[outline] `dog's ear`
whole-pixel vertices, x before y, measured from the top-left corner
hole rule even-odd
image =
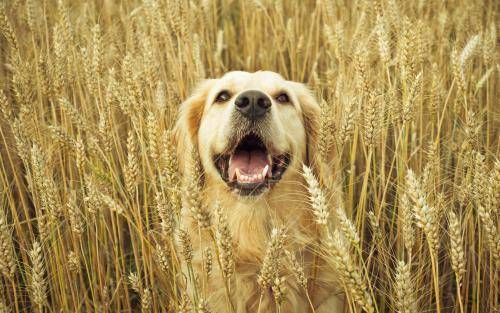
[[[216,79],[208,79],[199,83],[190,97],[181,104],[179,110],[178,119],[174,128],[174,142],[176,146],[177,154],[179,162],[179,169],[183,175],[183,177],[189,165],[193,149],[198,149],[197,136],[203,114],[207,96]]]
[[[320,121],[320,107],[312,93],[304,84],[300,83],[292,82],[293,89],[298,99],[302,113],[303,122],[306,133],[306,158],[305,162],[308,167],[315,168],[317,161],[317,145]]]
[[[318,148],[318,139],[320,126],[321,110],[320,105],[312,93],[304,84],[298,83],[293,83],[293,87],[298,99],[302,111],[303,121],[306,133],[306,143],[307,147],[305,164],[312,169],[316,177],[326,186],[330,189],[336,189],[338,174],[337,176],[338,165],[335,156],[325,162],[319,157]]]

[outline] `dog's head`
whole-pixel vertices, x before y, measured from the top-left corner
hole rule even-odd
[[[263,71],[252,73],[240,71],[233,71],[218,79],[210,79],[201,83],[190,98],[181,105],[176,131],[177,144],[182,168],[183,161],[189,156],[188,148],[198,150],[206,182],[211,184],[224,183],[226,190],[244,196],[257,196],[262,195],[287,180],[297,179],[302,163],[311,164],[315,152],[319,113],[319,106],[307,88],[302,84],[285,80],[280,75],[273,72]]]

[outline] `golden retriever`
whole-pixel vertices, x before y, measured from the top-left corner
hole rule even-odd
[[[209,79],[202,82],[191,96],[181,106],[176,131],[177,145],[182,175],[188,175],[190,149],[197,149],[202,170],[203,199],[210,208],[215,201],[219,201],[227,217],[233,240],[235,269],[230,286],[235,312],[274,312],[276,307],[271,290],[264,292],[262,298],[257,278],[273,227],[284,225],[288,234],[286,248],[294,252],[303,265],[308,281],[308,288],[316,312],[342,312],[343,302],[331,271],[313,251],[319,240],[319,236],[309,202],[307,190],[301,173],[303,164],[310,166],[317,176],[321,176],[316,158],[316,146],[320,108],[310,91],[303,84],[286,80],[277,73],[266,71],[250,72],[232,71],[217,79]],[[281,312],[306,312],[311,309],[304,290],[298,284],[289,271],[286,277],[286,299],[281,308]],[[207,301],[214,312],[225,312],[227,305],[221,274],[215,273],[203,285],[208,287]],[[201,248],[212,246],[209,235],[200,230],[186,211],[183,227],[191,231],[197,253],[193,261],[195,266],[201,266]]]

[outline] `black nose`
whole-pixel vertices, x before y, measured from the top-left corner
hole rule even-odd
[[[271,101],[269,97],[264,93],[260,91],[254,90],[251,90],[241,93],[235,100],[236,109],[243,115],[247,118],[251,120],[256,120],[264,117],[266,113],[270,111]]]

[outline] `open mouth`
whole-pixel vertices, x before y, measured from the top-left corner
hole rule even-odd
[[[262,140],[256,134],[249,134],[242,138],[231,152],[224,154],[215,155],[214,160],[215,165],[221,176],[228,186],[237,192],[241,195],[259,195],[278,182],[290,163],[290,157],[287,153],[275,155],[271,154]]]

